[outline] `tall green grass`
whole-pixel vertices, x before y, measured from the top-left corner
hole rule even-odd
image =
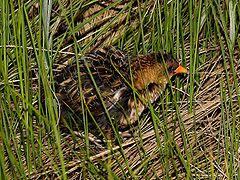
[[[90,17],[81,20],[77,19],[97,1],[93,0],[81,1],[24,1],[5,0],[0,2],[0,33],[1,37],[0,54],[0,179],[54,178],[59,177],[63,179],[74,177],[112,179],[123,178],[154,178],[170,179],[174,176],[179,179],[199,179],[208,178],[214,179],[223,178],[230,179],[239,177],[239,107],[240,103],[239,86],[239,30],[240,7],[237,0],[221,1],[192,0],[186,1],[182,0],[170,1],[163,0],[149,1],[117,1],[111,2]],[[94,150],[89,133],[87,115],[83,115],[84,136],[79,136],[71,130],[69,136],[59,130],[60,106],[55,94],[54,79],[53,75],[57,64],[78,59],[87,51],[93,49],[97,46],[114,45],[133,55],[159,51],[171,52],[179,61],[189,69],[189,76],[174,78],[162,95],[158,102],[153,105],[149,104],[149,111],[144,117],[140,118],[137,127],[133,127],[134,137],[129,141],[123,143],[116,129],[115,132],[118,142],[118,147],[111,144],[106,147],[100,147],[101,151]],[[216,77],[215,84],[219,84],[217,91],[209,91],[210,86],[205,86],[206,81],[215,73],[213,66],[217,69],[218,65],[222,65],[223,69]],[[208,101],[213,103],[210,95],[203,92],[214,92],[212,96],[219,95],[219,106],[212,106],[204,112],[200,112],[199,107]],[[101,26],[87,32],[81,31],[91,25],[94,20],[102,21],[108,12],[112,13]],[[201,93],[208,97],[205,102],[201,102]],[[206,135],[209,129],[213,130],[212,137]],[[102,39],[105,34],[111,34],[110,38]],[[110,12],[113,8],[117,8],[115,12]],[[152,132],[148,137],[146,131]],[[81,82],[79,69],[79,82]],[[80,31],[84,36],[79,35]],[[132,158],[131,154],[137,157]]]

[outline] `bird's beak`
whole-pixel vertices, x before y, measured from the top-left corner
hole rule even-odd
[[[182,66],[180,64],[179,66],[175,71],[174,70],[175,74],[188,73],[188,70]]]

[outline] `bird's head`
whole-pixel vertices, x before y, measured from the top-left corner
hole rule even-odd
[[[165,61],[167,73],[170,78],[175,75],[177,74],[181,74],[188,73],[188,70],[182,66],[180,65],[179,64],[171,55],[167,54],[166,54],[162,56],[162,58],[160,56],[160,59],[158,55],[158,60],[157,60],[160,66],[164,65],[164,63]],[[164,58],[163,62],[162,59],[163,57]]]
[[[165,87],[171,77],[177,74],[181,74],[189,72],[187,70],[187,69],[180,65],[179,64],[171,55],[167,54],[162,54],[158,53],[160,54],[153,54],[145,56],[141,56],[136,59],[136,63],[134,64],[133,68],[135,87],[140,90],[144,89],[150,84],[155,84],[159,86]]]

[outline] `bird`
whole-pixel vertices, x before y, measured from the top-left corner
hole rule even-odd
[[[59,72],[56,73],[54,77],[55,85],[55,93],[61,105],[61,114],[66,117],[67,112],[71,112],[70,115],[82,119],[84,114],[90,116],[90,124],[94,124],[102,129],[107,130],[112,128],[111,122],[120,129],[123,129],[135,124],[138,120],[138,119],[148,107],[148,103],[153,103],[158,99],[168,83],[173,76],[179,74],[188,73],[187,69],[180,65],[172,55],[168,53],[150,53],[146,55],[140,55],[132,56],[117,48],[113,47],[104,47],[93,51],[86,53],[79,59],[68,65]],[[83,124],[81,121],[76,126]]]

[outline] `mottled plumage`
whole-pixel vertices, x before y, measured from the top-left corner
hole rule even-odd
[[[109,119],[105,110],[106,107],[113,122],[119,126],[119,128],[124,128],[136,122],[138,118],[146,108],[146,104],[149,102],[153,103],[158,98],[165,87],[168,81],[174,74],[187,72],[186,70],[180,66],[180,70],[176,71],[179,66],[171,55],[158,53],[156,54],[142,55],[134,57],[128,56],[121,51],[113,48],[106,48],[85,54],[79,61],[79,72],[80,76],[78,79],[78,70],[76,62],[66,67],[66,68],[56,75],[55,81],[56,85],[56,93],[62,105],[61,109],[63,112],[71,109],[74,114],[80,117],[83,112],[83,109],[94,117],[100,127],[107,129],[111,127]],[[134,102],[134,92],[136,92],[136,99]],[[83,101],[84,107],[81,106]],[[165,63],[162,62],[164,58]],[[104,106],[101,100],[103,100]]]

